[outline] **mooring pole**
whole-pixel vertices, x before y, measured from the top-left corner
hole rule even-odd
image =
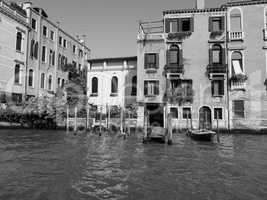
[[[220,143],[219,132],[219,115],[218,117],[219,113],[217,112],[216,116],[217,114],[217,135],[216,133],[217,137],[217,142]]]
[[[100,118],[99,127],[100,125],[99,129],[100,133],[99,131],[99,136],[103,135],[102,134],[102,106],[101,104],[100,111]]]
[[[90,122],[89,124],[90,116],[90,109],[88,104],[87,107],[87,113],[86,126],[87,124],[86,130],[88,130],[90,125],[89,126]],[[90,128],[91,128],[91,127],[90,126]]]
[[[144,143],[147,142],[147,135],[148,137],[147,128],[148,121],[147,116],[145,113],[144,120],[144,136],[143,141]]]
[[[66,126],[66,130],[68,133],[69,129],[69,106],[67,106],[67,113]]]
[[[76,133],[77,129],[77,106],[75,106],[75,119],[74,130]]]
[[[170,146],[172,143],[172,134],[173,130],[172,123],[172,119],[171,114],[168,114],[168,127],[167,125],[168,129],[167,128],[168,132],[168,142],[167,142]]]
[[[187,130],[189,130],[188,125],[189,127],[188,123],[188,120],[189,116],[188,112],[186,112],[187,116]]]

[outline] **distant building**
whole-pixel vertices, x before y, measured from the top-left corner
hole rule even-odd
[[[137,76],[138,92],[137,96],[138,108],[138,125],[142,126],[144,122],[144,116],[148,112],[150,124],[166,126],[166,115],[171,112],[173,120],[173,125],[177,128],[216,128],[218,119],[219,128],[228,129],[262,129],[267,128],[267,103],[266,80],[267,72],[266,36],[266,16],[267,1],[263,0],[234,2],[225,4],[218,8],[205,8],[203,0],[197,0],[196,8],[188,9],[168,10],[163,12],[163,19],[157,22],[140,23],[137,44],[138,53]]]
[[[27,18],[26,13],[23,9],[18,9],[15,4],[8,4],[0,0],[0,94],[0,99],[1,103],[5,103],[10,100],[11,97],[14,101],[19,102],[23,99],[22,95],[25,94],[25,84],[27,65],[27,53],[28,33],[30,28],[27,22]]]
[[[60,27],[59,23],[54,23],[49,20],[47,14],[42,8],[34,7],[29,1],[21,4],[11,3],[6,3],[1,0],[0,5],[1,20],[0,23],[1,27],[0,44],[2,47],[0,51],[1,58],[0,63],[2,67],[0,76],[1,84],[0,88],[3,94],[11,93],[21,101],[30,97],[46,95],[55,95],[59,88],[63,89],[68,80],[68,72],[62,70],[66,64],[72,64],[76,66],[78,70],[85,73],[87,66],[87,61],[90,56],[90,49],[85,44],[83,40],[72,36],[67,33]],[[5,87],[6,82],[12,83],[12,87]]]
[[[121,57],[117,58],[108,58],[92,59],[88,60],[89,63],[87,72],[88,103],[97,106],[99,111],[106,112],[106,106],[112,106],[125,107],[132,104],[136,104],[136,93],[137,89],[136,87],[137,75],[137,71],[136,67],[137,63],[137,57]]]

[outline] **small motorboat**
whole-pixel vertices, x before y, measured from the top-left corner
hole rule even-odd
[[[192,139],[202,141],[211,141],[214,135],[216,135],[216,132],[209,130],[203,129],[201,130],[189,130],[187,134],[188,134],[188,137],[189,135]]]

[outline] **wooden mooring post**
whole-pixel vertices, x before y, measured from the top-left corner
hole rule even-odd
[[[74,132],[77,132],[77,105],[75,108],[75,118],[74,121],[75,119],[74,128]]]
[[[173,130],[172,123],[172,118],[171,113],[169,113],[167,119],[167,144],[171,145],[172,143]]]
[[[220,143],[219,130],[219,113],[218,111],[216,115],[217,119],[217,133],[216,134],[217,138],[217,142]]]
[[[145,114],[144,119],[144,130],[143,143],[146,143],[148,140],[148,118],[147,114]]]
[[[86,119],[86,131],[89,130],[89,123],[90,113],[90,109],[88,104],[87,106]]]
[[[69,107],[67,107],[67,113],[66,126],[66,131],[68,134],[69,130]]]
[[[99,129],[99,136],[103,135],[102,134],[102,107],[101,105],[100,112],[100,116]]]

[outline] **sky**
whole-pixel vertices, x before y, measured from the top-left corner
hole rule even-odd
[[[195,7],[195,0],[31,0],[34,6],[43,8],[53,22],[59,21],[63,29],[68,33],[74,36],[79,35],[79,36],[86,35],[86,44],[91,50],[91,58],[119,57],[126,56],[136,56],[137,52],[136,46],[136,42],[139,20],[145,21],[158,20],[162,19],[162,11],[170,9],[191,8]],[[228,0],[205,0],[205,7],[218,7]]]

